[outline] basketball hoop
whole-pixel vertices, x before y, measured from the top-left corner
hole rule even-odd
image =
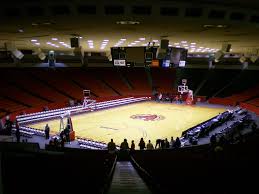
[[[187,79],[182,79],[182,85],[179,85],[178,88],[178,92],[182,94],[185,93],[187,93],[189,90],[187,84],[186,86],[187,82]]]
[[[91,90],[83,90],[83,94],[84,98],[83,106],[81,107],[85,108],[89,108],[91,110],[89,111],[94,111],[96,108],[96,100],[94,100],[90,99],[91,94],[90,91]]]

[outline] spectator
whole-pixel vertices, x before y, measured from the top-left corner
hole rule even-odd
[[[70,131],[68,127],[68,125],[64,130],[65,138],[66,136],[66,140],[70,145]]]
[[[153,150],[154,149],[153,145],[149,139],[149,141],[147,145],[147,150]]]
[[[161,149],[164,149],[165,147],[165,140],[162,139],[161,142]]]
[[[173,147],[176,148],[180,148],[181,146],[181,142],[179,138],[180,137],[177,137]]]
[[[52,139],[49,141],[49,145],[54,146],[54,141]]]
[[[109,153],[114,153],[116,149],[116,146],[114,142],[113,143],[113,139],[111,139],[111,140],[108,144],[107,146]]]
[[[12,128],[13,122],[11,121],[9,116],[6,116],[5,126],[4,127],[7,133],[7,135],[11,135]]]
[[[146,146],[145,147],[145,143],[143,139],[142,137],[138,145],[140,149],[140,150],[144,150]]]
[[[60,133],[60,137],[61,141],[64,141],[65,143],[65,136],[64,131],[63,129]]]
[[[48,124],[46,124],[45,129],[45,138],[48,139],[49,139],[50,128],[49,128]]]
[[[131,145],[130,151],[134,151],[135,149],[135,145],[134,140],[132,140]]]
[[[16,132],[15,133],[18,144],[20,141],[20,130],[19,125],[17,119],[15,123],[16,127]]]
[[[157,145],[159,150],[161,147],[161,139],[157,139],[156,142],[155,149],[157,149]]]
[[[121,143],[120,149],[123,150],[128,150],[129,148],[128,144],[127,139],[123,139],[125,140]]]
[[[54,146],[57,147],[59,146],[59,143],[57,138],[55,136],[54,141]]]
[[[172,137],[171,136],[170,147],[171,148],[173,148],[173,146],[175,142],[174,138]]]
[[[165,148],[168,149],[169,149],[170,146],[168,141],[166,137],[165,142]]]

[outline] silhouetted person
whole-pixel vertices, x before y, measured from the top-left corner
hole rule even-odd
[[[162,139],[161,142],[161,148],[164,149],[165,147],[165,140]]]
[[[123,139],[125,140],[121,143],[120,149],[123,150],[128,150],[129,148],[128,144],[127,139]]]
[[[57,147],[59,146],[58,140],[55,136],[54,141],[54,146]]]
[[[174,138],[172,137],[171,136],[170,147],[171,148],[173,148],[173,146],[175,142]]]
[[[147,150],[153,150],[154,149],[153,145],[150,140],[149,141],[146,147],[147,147]]]
[[[168,141],[166,137],[165,142],[165,148],[168,149],[169,149],[170,146]]]
[[[107,146],[109,153],[114,153],[116,149],[116,146],[114,142],[113,143],[113,139],[111,139],[111,140],[108,144]]]
[[[140,149],[140,150],[144,150],[146,146],[145,147],[145,143],[143,139],[142,137],[138,145]]]
[[[67,126],[64,130],[64,132],[66,139],[67,142],[70,143],[70,131],[68,127]]]
[[[156,150],[158,145],[158,148],[161,148],[161,139],[157,139],[156,142],[155,148]]]
[[[132,140],[131,145],[130,151],[134,151],[135,149],[135,145],[134,140]]]
[[[177,137],[173,147],[176,148],[180,148],[181,146],[181,142],[179,138],[180,137]]]
[[[49,139],[50,128],[49,128],[48,124],[46,124],[45,129],[45,138],[48,139]]]
[[[16,126],[16,132],[15,133],[17,142],[19,143],[20,141],[20,130],[19,125],[17,119],[15,124]]]
[[[4,127],[6,131],[7,135],[11,135],[12,128],[13,122],[11,121],[9,116],[6,116],[6,119]]]

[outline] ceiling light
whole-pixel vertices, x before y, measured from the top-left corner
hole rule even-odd
[[[187,47],[190,45],[186,44],[182,46]]]
[[[194,45],[189,46],[192,48],[193,48],[197,47]]]
[[[134,45],[136,44],[138,44],[134,42],[130,44]]]
[[[50,42],[46,42],[46,44],[53,44]]]
[[[200,47],[198,48],[203,49],[205,47]]]
[[[157,40],[153,40],[153,42],[160,42]]]
[[[123,38],[119,40],[123,41],[127,41],[126,40],[125,38]]]
[[[59,46],[57,45],[54,47],[59,48]]]
[[[135,43],[139,43],[141,41],[136,40],[138,41],[134,41]]]
[[[171,43],[170,45],[169,43],[169,47],[172,47]]]
[[[40,45],[40,43],[36,42],[35,45]]]
[[[180,46],[178,45],[175,47],[180,48]]]
[[[52,38],[53,41],[57,41],[59,39],[56,38]]]
[[[182,44],[186,44],[188,42],[186,41],[181,41]]]
[[[110,40],[107,39],[103,40],[103,42],[110,42],[108,41]]]
[[[149,44],[142,44],[142,46],[147,46]]]
[[[64,44],[64,42],[59,42],[60,44]]]
[[[193,42],[192,44],[191,42],[191,45],[195,45],[197,44]]]
[[[144,38],[139,38],[140,41],[144,41],[146,39]]]
[[[79,36],[80,39],[84,38],[80,36]]]
[[[36,39],[32,39],[31,42],[37,42],[37,40]]]
[[[18,29],[18,32],[23,33],[25,31],[22,29]]]
[[[179,45],[181,43],[174,43],[174,45]]]
[[[93,40],[89,40],[86,42],[90,43],[88,42],[93,42]]]
[[[130,44],[127,46],[131,47],[133,45]]]

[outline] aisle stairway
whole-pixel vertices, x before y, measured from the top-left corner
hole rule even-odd
[[[138,174],[137,172],[129,161],[120,161],[122,162],[117,162],[114,173],[111,185],[108,194],[151,194],[151,192],[147,186]]]

